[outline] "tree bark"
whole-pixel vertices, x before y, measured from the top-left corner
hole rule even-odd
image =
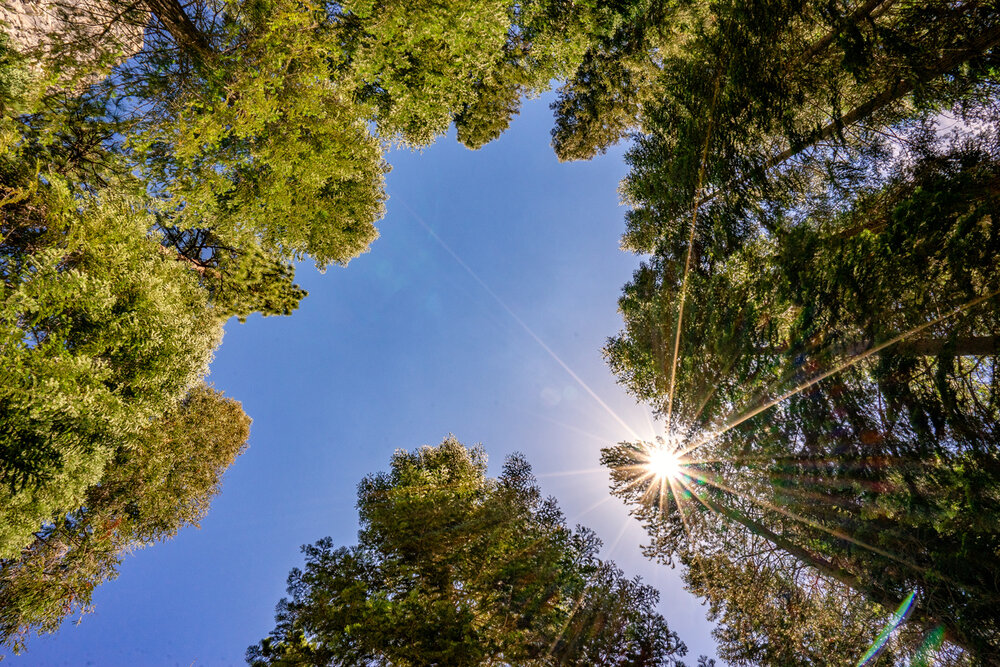
[[[900,342],[897,346],[898,353],[916,356],[936,356],[945,351],[951,352],[957,356],[995,356],[1000,348],[1000,336],[992,335],[990,336],[968,337],[958,337],[953,340],[943,339],[920,339]]]
[[[185,11],[179,0],[144,0],[145,4],[150,11],[163,25],[173,38],[178,47],[202,61],[210,61],[214,58],[215,54],[203,32],[195,25]]]

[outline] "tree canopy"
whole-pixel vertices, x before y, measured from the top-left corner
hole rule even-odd
[[[146,426],[130,444],[116,447],[98,484],[90,486],[78,506],[50,519],[36,529],[31,542],[13,555],[0,558],[0,644],[17,652],[24,649],[29,633],[54,632],[66,617],[88,611],[94,587],[114,577],[120,560],[131,551],[173,536],[182,527],[196,524],[206,514],[212,497],[218,492],[223,473],[246,446],[250,421],[238,403],[205,385],[198,385],[162,417]]]
[[[638,130],[622,190],[630,206],[623,246],[649,255],[619,301],[626,328],[606,346],[607,360],[624,385],[668,420],[665,444],[625,443],[606,450],[604,461],[613,471],[613,492],[631,501],[652,536],[649,555],[686,565],[689,588],[708,599],[724,658],[738,664],[836,664],[858,659],[901,601],[916,593],[907,621],[880,655],[887,665],[923,660],[932,637],[943,638],[938,661],[995,663],[1000,639],[995,616],[1000,532],[996,531],[998,276],[996,270],[996,10],[990,5],[868,3],[837,9],[804,3],[723,3],[694,14],[677,52],[664,50],[663,66],[647,84],[658,92],[633,110],[628,127]],[[598,90],[581,90],[573,109],[612,102]],[[677,456],[676,469],[656,474],[652,466],[660,455]],[[590,125],[555,137],[569,147]],[[792,624],[767,614],[783,608]]]
[[[1000,494],[1000,386],[997,379],[1000,134],[996,104],[1000,16],[995,3],[785,0],[701,2],[434,1],[102,0],[65,15],[64,28],[30,49],[0,39],[0,637],[17,650],[30,630],[48,631],[88,604],[93,586],[112,577],[121,553],[168,536],[202,516],[223,472],[246,443],[248,420],[236,404],[202,385],[227,318],[292,313],[306,293],[293,281],[296,261],[344,265],[370,248],[386,205],[387,148],[427,146],[455,126],[459,142],[476,149],[503,133],[522,102],[562,77],[552,141],[559,159],[587,159],[628,136],[624,248],[647,256],[619,301],[626,328],[606,345],[608,362],[626,388],[667,419],[667,443],[622,443],[605,451],[615,493],[630,501],[652,537],[649,555],[684,566],[687,585],[708,601],[724,657],[736,664],[839,665],[871,645],[882,663],[989,664],[1000,661]],[[247,652],[252,664],[556,664],[677,664],[685,649],[655,610],[656,593],[597,557],[599,543],[589,530],[569,531],[553,500],[543,500],[524,459],[514,456],[496,481],[485,477],[485,454],[448,439],[440,447],[396,453],[390,472],[369,477],[359,487],[360,544],[336,549],[328,538],[306,548],[306,568],[293,571],[273,634]],[[878,628],[903,623],[887,641]],[[892,613],[906,599],[905,623]]]
[[[250,665],[368,665],[598,664],[609,665],[679,665],[686,648],[654,608],[659,596],[655,590],[597,557],[601,542],[587,528],[569,529],[553,499],[543,499],[527,462],[518,454],[507,459],[500,478],[486,478],[486,457],[481,447],[468,449],[450,437],[437,446],[395,452],[390,471],[368,476],[358,487],[358,507],[361,526],[358,546],[337,548],[329,538],[304,547],[306,568],[293,570],[288,579],[289,596],[277,606],[277,626],[270,636],[247,651]]]

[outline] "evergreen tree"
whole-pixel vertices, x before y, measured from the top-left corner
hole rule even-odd
[[[657,449],[628,443],[606,451],[606,463],[615,469],[615,492],[635,502],[654,539],[649,552],[668,561],[680,556],[690,567],[688,584],[710,599],[730,659],[814,664],[821,645],[760,615],[782,603],[778,591],[740,592],[748,576],[778,577],[809,612],[802,622],[814,638],[837,620],[821,612],[825,603],[859,594],[877,606],[851,605],[857,619],[884,617],[913,590],[919,592],[910,625],[930,634],[941,628],[958,658],[994,662],[1000,635],[994,621],[997,533],[984,517],[995,516],[996,424],[996,162],[995,65],[999,15],[993,3],[904,5],[874,1],[847,6],[802,2],[643,6],[637,16],[649,17],[589,51],[584,61],[629,73],[606,80],[585,69],[569,82],[557,106],[556,149],[565,158],[588,157],[630,131],[637,133],[622,191],[630,206],[623,247],[650,254],[620,300],[627,328],[607,346],[608,361],[626,386],[669,419],[671,445],[686,453],[669,494],[648,470]],[[755,543],[784,555],[758,568]],[[943,142],[942,112],[957,118]],[[915,649],[896,645],[896,660]]]
[[[248,651],[249,664],[535,665],[562,664],[679,665],[686,648],[653,608],[659,596],[653,589],[625,576],[611,563],[598,560],[599,540],[588,529],[569,530],[553,499],[543,500],[526,461],[518,455],[509,458],[499,479],[487,479],[485,455],[480,447],[469,450],[450,437],[438,446],[394,454],[391,471],[367,477],[359,487],[358,502],[361,524],[358,546],[335,548],[329,537],[305,548],[306,568],[291,571],[287,598],[278,605],[276,630]]]
[[[724,255],[703,242],[686,284],[687,298],[673,396],[670,390],[683,264],[666,250],[642,266],[621,300],[627,329],[607,345],[609,362],[629,389],[665,413],[672,410],[672,426],[700,484],[690,528],[700,526],[702,512],[787,554],[774,571],[792,581],[787,569],[805,566],[826,582],[813,592],[819,597],[844,586],[889,610],[912,591],[919,592],[911,620],[926,632],[944,626],[947,640],[987,664],[995,657],[1000,636],[993,622],[1000,536],[996,529],[999,395],[996,387],[997,283],[997,160],[995,132],[986,130],[978,140],[936,141],[930,132],[885,175],[854,181],[851,187],[770,211],[772,234]],[[739,593],[735,570],[716,569],[715,590],[697,585],[730,619],[752,617],[767,602]],[[653,553],[682,555],[696,565],[678,516],[661,516],[656,507],[641,511],[655,537]],[[617,491],[641,504],[644,487],[630,487],[636,476],[635,448],[627,446],[608,452],[607,463],[621,469]],[[721,549],[719,558],[743,564],[754,549],[742,545]],[[784,651],[795,649],[805,665],[806,643],[784,634]],[[715,527],[696,547],[701,551],[724,530]],[[812,633],[826,623],[819,614]],[[809,603],[822,610],[820,598]]]

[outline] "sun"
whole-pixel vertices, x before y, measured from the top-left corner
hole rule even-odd
[[[650,451],[647,456],[647,460],[645,466],[652,475],[658,479],[665,479],[677,477],[680,472],[680,463],[676,452],[663,447],[659,447]]]

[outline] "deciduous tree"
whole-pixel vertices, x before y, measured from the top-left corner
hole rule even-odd
[[[116,576],[116,567],[127,553],[170,537],[185,525],[195,525],[205,515],[227,469],[246,446],[250,421],[236,402],[203,385],[198,385],[175,407],[145,428],[130,444],[121,443],[113,453],[98,484],[87,489],[83,502],[71,511],[52,515],[36,530],[33,541],[14,555],[0,559],[0,643],[16,652],[23,650],[30,633],[54,632],[68,616],[88,611],[94,587]]]

